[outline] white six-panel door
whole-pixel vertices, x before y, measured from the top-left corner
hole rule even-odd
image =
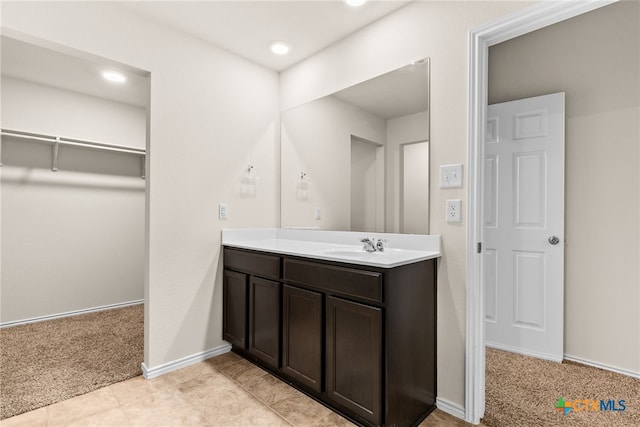
[[[564,92],[538,97],[491,105],[488,109],[487,133],[485,143],[483,275],[485,300],[486,345],[561,362],[563,354],[564,276]]]

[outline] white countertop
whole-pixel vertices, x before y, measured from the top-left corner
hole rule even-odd
[[[333,231],[298,229],[257,228],[253,229],[222,229],[222,244],[226,246],[325,260],[386,268],[390,268],[439,257],[440,253],[440,235],[427,235],[380,233]],[[383,252],[365,252],[360,242],[361,238],[385,239],[385,248]]]

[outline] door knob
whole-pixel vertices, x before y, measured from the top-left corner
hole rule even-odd
[[[556,236],[553,236],[549,237],[548,241],[551,245],[555,245],[559,243],[560,239]]]

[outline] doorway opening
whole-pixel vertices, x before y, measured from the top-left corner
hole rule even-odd
[[[470,36],[470,59],[469,159],[468,163],[469,191],[468,205],[467,278],[466,381],[465,408],[466,420],[473,423],[478,423],[485,412],[485,355],[484,308],[485,292],[483,280],[483,263],[484,257],[479,249],[484,240],[484,209],[485,175],[484,164],[485,158],[483,145],[487,131],[488,81],[489,47],[516,37],[605,6],[613,1],[595,2],[542,3],[531,6],[502,19],[471,31]]]
[[[384,232],[384,226],[384,145],[352,135],[351,140],[351,184],[350,188],[351,194],[351,231]]]
[[[2,353],[3,365],[12,366],[3,375],[3,403],[3,418],[53,403],[140,374],[144,345],[145,255],[150,73],[126,65],[45,41],[37,41],[18,33],[2,32],[2,111],[0,187],[2,264],[0,326],[4,339],[28,333],[30,338],[16,341],[11,350]],[[117,71],[124,82],[109,82],[102,74]],[[42,357],[30,357],[35,341],[44,348]]]

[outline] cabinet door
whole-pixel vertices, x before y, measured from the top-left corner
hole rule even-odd
[[[283,290],[283,371],[289,376],[317,392],[322,392],[322,380],[321,376],[322,360],[322,294],[311,291],[284,285]]]
[[[381,424],[382,400],[381,390],[382,368],[382,320],[381,309],[333,297],[327,297],[326,320],[326,367],[327,397],[344,408],[377,425]]]
[[[233,345],[243,349],[247,349],[247,300],[248,275],[227,270],[224,270],[223,279],[223,338]]]
[[[275,368],[279,368],[280,356],[280,315],[281,287],[280,283],[251,276],[250,282],[249,317],[249,352],[264,362]]]

